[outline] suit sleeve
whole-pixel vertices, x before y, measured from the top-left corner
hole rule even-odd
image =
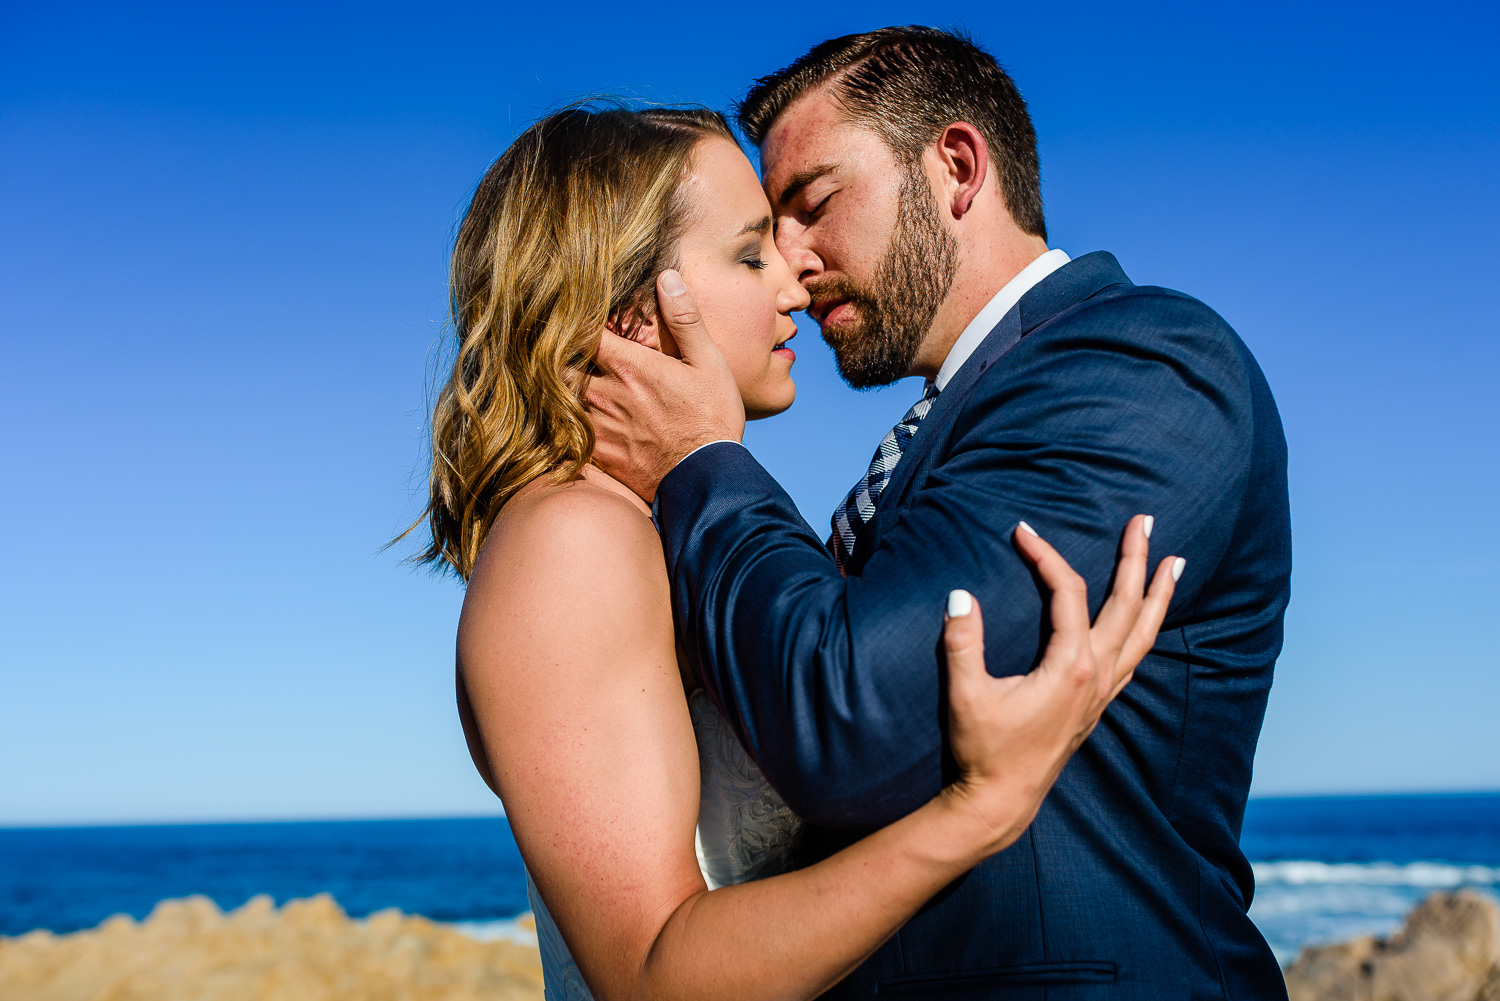
[[[1247,379],[1233,333],[1208,307],[1181,295],[1138,289],[1131,294],[1074,310],[1026,339],[981,378],[958,415],[942,459],[912,494],[859,575],[845,579],[782,488],[741,446],[723,443],[700,450],[673,470],[658,490],[657,507],[682,639],[702,678],[773,785],[799,814],[821,826],[862,827],[886,824],[928,801],[942,786],[944,718],[940,655],[942,612],[947,591],[961,586],[977,594],[985,611],[988,668],[996,676],[1024,673],[1034,665],[1046,633],[1041,591],[1010,540],[1017,521],[1028,520],[1087,578],[1094,612],[1104,602],[1124,524],[1136,513],[1154,514],[1153,554],[1186,556],[1189,566],[1172,607],[1178,617],[1223,552],[1248,468],[1251,412]]]

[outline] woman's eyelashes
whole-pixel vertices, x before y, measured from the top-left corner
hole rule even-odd
[[[744,246],[738,255],[739,262],[756,271],[764,270],[768,265],[763,256],[763,247],[758,240],[755,244]]]

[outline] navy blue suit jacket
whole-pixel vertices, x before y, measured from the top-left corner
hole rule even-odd
[[[1122,527],[1137,512],[1155,515],[1152,553],[1184,555],[1188,563],[1156,646],[1069,765],[1023,838],[946,889],[828,998],[916,995],[958,999],[1068,999],[1285,998],[1279,966],[1246,913],[1254,881],[1237,841],[1289,593],[1290,537],[1284,437],[1270,389],[1245,344],[1211,308],[1177,291],[1132,285],[1112,255],[1096,252],[1069,263],[1027,293],[951,380],[918,430],[857,544],[846,579],[778,483],[738,444],[709,445],[682,462],[661,484],[656,503],[683,644],[707,686],[777,790],[813,827],[814,856],[826,853],[916,808],[938,792],[946,774],[940,652],[942,609],[949,589],[966,587],[983,602],[990,673],[1011,676],[1033,668],[1046,633],[1041,594],[1009,538],[1018,520],[1027,519],[1088,579],[1094,613],[1107,593]]]

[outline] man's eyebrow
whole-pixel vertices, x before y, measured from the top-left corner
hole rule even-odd
[[[841,165],[832,163],[825,163],[794,174],[778,198],[778,204],[784,205],[797,195],[811,182],[836,170]]]
[[[734,236],[738,237],[750,233],[758,233],[763,235],[770,230],[772,223],[771,217],[767,215],[753,222],[747,224]]]

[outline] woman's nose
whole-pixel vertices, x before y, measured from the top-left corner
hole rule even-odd
[[[790,280],[784,283],[780,295],[781,312],[786,313],[796,312],[807,308],[810,303],[810,295],[804,286],[789,271],[787,276]]]

